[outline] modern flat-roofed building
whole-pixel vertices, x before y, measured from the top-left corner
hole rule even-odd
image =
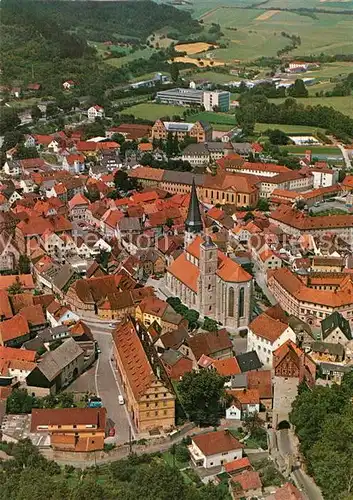
[[[204,92],[201,90],[189,88],[176,88],[174,89],[164,90],[156,93],[156,100],[163,103],[178,105],[197,105],[201,106],[203,103],[203,96]]]
[[[216,109],[222,112],[228,112],[230,108],[230,93],[227,91],[203,91],[203,104],[206,111],[213,111]]]
[[[201,106],[203,105],[206,111],[213,111],[217,107],[219,111],[226,112],[230,110],[230,93],[226,91],[206,91],[198,89],[188,88],[176,88],[162,91],[156,93],[156,101],[169,104],[185,106]]]

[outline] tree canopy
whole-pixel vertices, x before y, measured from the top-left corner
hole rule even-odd
[[[346,500],[353,494],[353,408],[351,403],[353,395],[353,371],[344,376],[341,386],[335,385],[331,387],[316,387],[312,390],[300,391],[294,403],[290,417],[300,441],[301,450],[306,458],[309,470],[314,476],[318,484],[322,489],[325,499],[330,500]]]
[[[185,374],[178,386],[178,393],[180,396],[182,405],[190,420],[201,426],[214,426],[218,424],[222,411],[222,402],[225,395],[224,388],[225,378],[219,375],[216,370],[201,370],[197,372],[193,371]]]

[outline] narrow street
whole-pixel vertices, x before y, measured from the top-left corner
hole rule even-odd
[[[127,410],[126,404],[120,405],[118,401],[119,394],[123,395],[125,400],[125,394],[123,393],[121,381],[112,362],[112,330],[107,323],[100,323],[96,320],[92,321],[85,319],[85,321],[91,329],[93,335],[98,344],[100,351],[96,365],[94,377],[95,381],[95,392],[102,399],[103,405],[107,408],[108,417],[112,420],[115,430],[115,438],[111,437],[109,441],[121,444],[129,441],[129,427],[131,430],[131,439],[135,439],[136,434]]]
[[[298,487],[301,489],[307,500],[323,500],[321,492],[311,477],[306,474],[302,468],[295,467],[291,475],[294,479]],[[283,458],[287,457],[291,455],[295,457],[296,454],[290,436],[290,431],[287,429],[277,430],[277,437],[278,449],[280,454]]]

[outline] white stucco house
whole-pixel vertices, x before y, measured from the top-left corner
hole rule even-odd
[[[260,395],[258,389],[239,389],[235,390],[227,390],[227,394],[233,398],[231,404],[226,410],[226,419],[241,420],[247,415],[253,414],[260,411]]]
[[[279,309],[276,305],[255,318],[250,324],[248,328],[247,345],[247,351],[255,350],[262,364],[267,368],[272,368],[273,354],[274,351],[288,340],[292,340],[296,344],[296,335],[292,328],[285,322],[285,315],[278,313]]]
[[[89,108],[87,112],[88,118],[89,120],[93,121],[97,118],[103,118],[104,116],[104,108],[98,105],[94,105]]]
[[[198,435],[193,437],[191,444],[188,448],[190,453],[191,459],[196,466],[208,468],[219,466],[236,459],[242,458],[244,446],[227,430],[220,430],[215,432],[210,432]]]

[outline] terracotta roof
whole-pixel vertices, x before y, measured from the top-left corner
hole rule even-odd
[[[232,435],[230,431],[226,430],[218,430],[220,431],[210,432],[192,437],[192,440],[205,456],[210,456],[225,452],[227,452],[244,448],[243,444],[242,444]]]
[[[245,162],[241,168],[257,171],[257,170],[267,172],[271,172],[280,173],[289,172],[290,170],[289,168],[285,166],[272,163],[252,162]]]
[[[37,353],[38,352],[25,349],[21,349],[15,348],[10,347],[0,346],[0,359],[11,360],[16,360],[30,362],[35,362],[37,354]]]
[[[228,473],[247,468],[251,469],[252,467],[248,457],[242,457],[244,458],[237,459],[230,462],[225,463],[224,466],[225,471]]]
[[[0,290],[5,290],[7,289],[17,281],[18,278],[20,282],[22,287],[23,288],[29,290],[33,290],[35,287],[33,280],[33,278],[31,274],[23,274],[19,275],[14,275],[0,276]]]
[[[138,167],[134,169],[131,169],[128,173],[129,177],[144,179],[148,180],[161,181],[163,180],[164,173],[164,169],[157,169],[149,167]]]
[[[20,314],[16,314],[12,319],[7,320],[0,323],[0,337],[3,343],[26,335],[30,332],[28,323],[25,317]]]
[[[142,301],[139,305],[139,307],[143,313],[145,313],[157,316],[162,317],[165,311],[168,306],[168,303],[154,296],[150,297],[147,297],[144,299]]]
[[[232,349],[233,345],[226,330],[222,329],[217,332],[206,332],[200,333],[186,340],[187,344],[192,351],[196,359],[199,360],[203,354],[211,356],[219,351],[227,349]]]
[[[80,337],[84,335],[94,340],[93,337],[91,330],[83,321],[80,320],[74,324],[70,329],[70,335],[73,337]]]
[[[150,143],[140,143],[138,146],[138,150],[142,152],[151,151],[153,151],[153,145]]]
[[[228,358],[219,360],[215,360],[212,362],[212,366],[216,369],[219,374],[220,375],[225,377],[240,374],[241,372],[240,368],[237,361],[235,357],[231,357],[233,358]]]
[[[291,483],[287,483],[284,485],[275,492],[274,496],[275,500],[304,500],[304,497],[300,491]]]
[[[243,471],[243,472],[232,477],[231,480],[234,483],[239,483],[244,491],[255,490],[259,489],[263,486],[262,485],[259,473],[255,471]]]
[[[172,263],[168,268],[168,272],[169,272],[193,291],[197,293],[197,285],[199,274],[199,268],[190,262],[186,257],[185,252],[178,257]]]
[[[73,425],[96,425],[97,429],[101,429],[105,430],[106,424],[106,408],[57,408],[55,409],[33,409],[31,416],[31,432],[38,432],[40,426]]]
[[[247,380],[247,384],[248,389],[257,389],[259,393],[260,399],[271,399],[273,395],[272,386],[272,375],[271,370],[263,370],[257,371],[253,370],[255,371],[250,371],[246,372]]]
[[[88,208],[89,203],[90,203],[88,199],[82,194],[81,193],[77,193],[68,203],[70,209],[72,209],[77,206],[80,205],[86,205]]]
[[[231,395],[234,399],[236,401],[243,405],[252,404],[258,404],[260,403],[260,399],[259,392],[257,389],[233,389],[231,390],[226,390],[227,394]]]
[[[6,290],[1,290],[0,288],[0,317],[2,317],[5,319],[10,319],[13,315],[11,304],[9,298],[9,296]]]
[[[46,319],[44,315],[42,306],[39,304],[37,305],[32,305],[21,308],[20,312],[19,314],[24,317],[27,321],[30,327],[40,326],[41,325],[45,325],[46,323]]]
[[[302,231],[311,230],[338,228],[353,227],[353,215],[349,214],[341,215],[319,216],[309,216],[288,206],[280,206],[276,211],[272,212],[270,218],[274,220],[295,228]]]
[[[120,325],[114,330],[112,335],[115,346],[125,372],[125,376],[137,401],[142,397],[148,388],[156,379],[155,375],[137,333],[134,325],[130,319],[124,323]]]
[[[250,323],[249,328],[254,334],[260,337],[264,338],[268,340],[272,343],[276,341],[288,327],[288,324],[282,322],[269,316],[264,312],[258,316]]]

